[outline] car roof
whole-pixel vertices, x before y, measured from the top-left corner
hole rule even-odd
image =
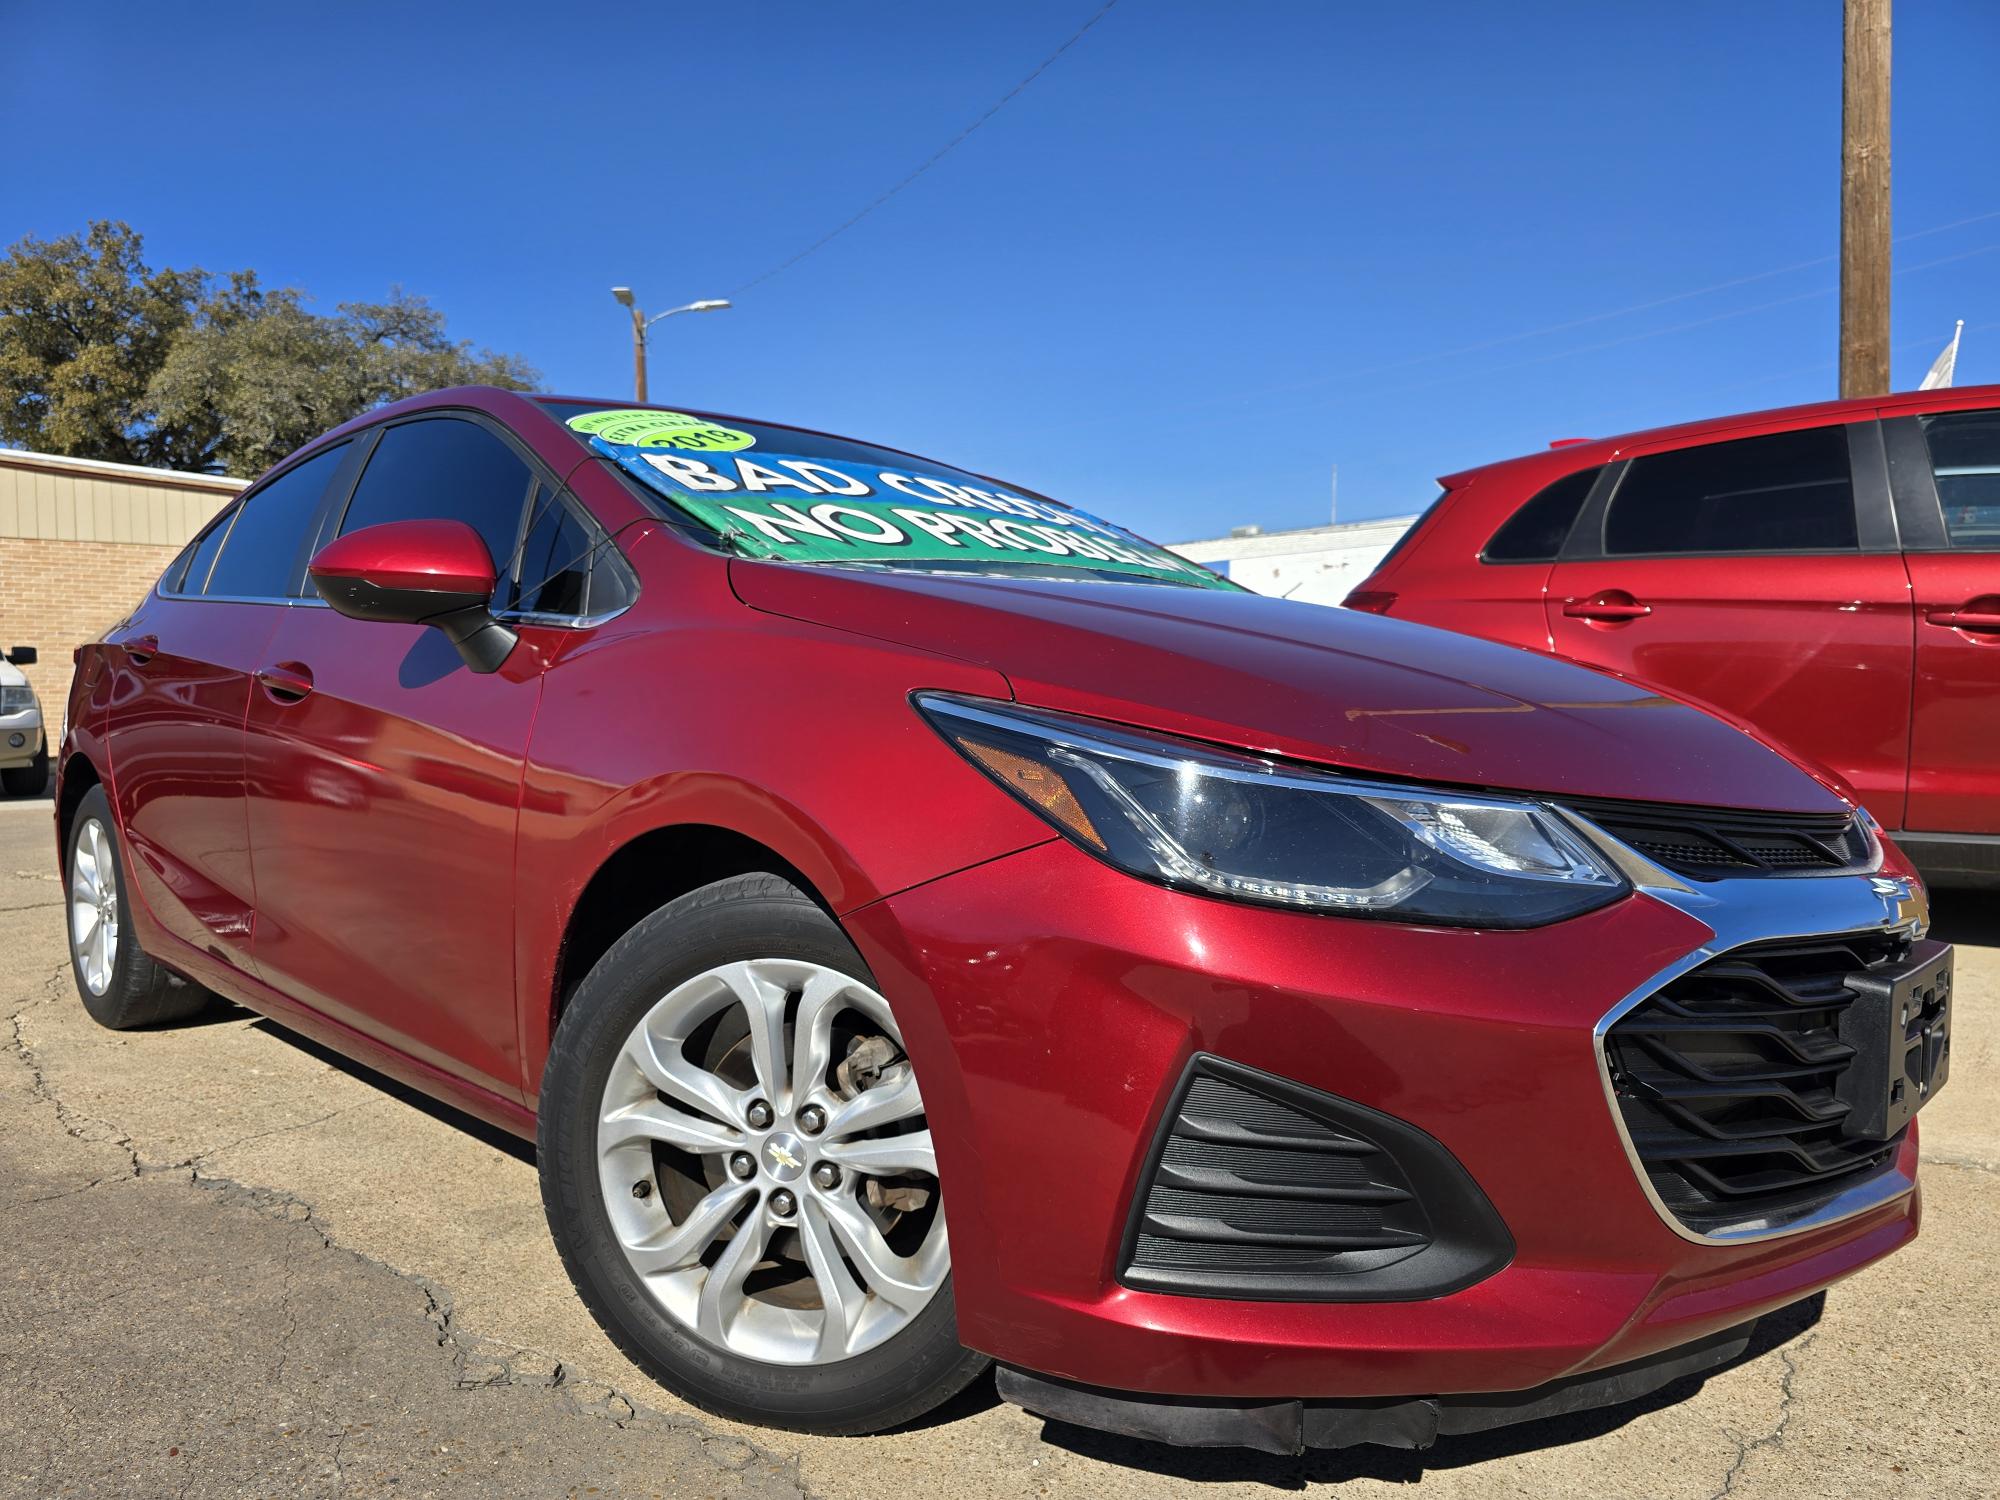
[[[1984,399],[2000,406],[2000,384],[1897,393],[1797,405],[1692,421],[1579,442],[1564,442],[1560,447],[1488,463],[1444,476],[1439,481],[1447,489],[1459,488],[1482,476],[1529,465],[1540,468],[1559,455],[1563,469],[1603,463],[1633,448],[1687,442],[1691,444],[1733,430],[1751,428],[1782,430],[1857,420],[1878,413],[1964,406]]]
[[[612,409],[669,410],[724,423],[743,422],[823,437],[872,448],[968,476],[997,486],[1012,494],[1039,500],[1069,511],[1076,508],[1011,480],[876,441],[743,414],[723,413],[693,406],[666,407],[650,401],[644,403],[592,396],[581,396],[544,392],[518,392],[490,386],[460,386],[423,393],[363,412],[309,442],[287,458],[285,462],[359,431],[400,416],[433,409],[474,409],[502,419],[517,414],[524,405],[560,426],[560,420],[544,409],[549,404],[591,405]]]

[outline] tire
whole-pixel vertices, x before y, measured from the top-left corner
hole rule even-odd
[[[144,952],[123,913],[130,886],[113,815],[101,785],[87,791],[72,820],[66,847],[67,924],[72,971],[83,1006],[95,1021],[109,1029],[124,1030],[182,1020],[202,1010],[211,998],[205,989],[165,969]]]
[[[912,1065],[865,965],[838,925],[793,885],[772,875],[742,875],[676,899],[637,924],[591,969],[562,1016],[543,1077],[538,1128],[540,1182],[549,1228],[578,1293],[613,1342],[664,1386],[701,1409],[736,1420],[823,1434],[871,1433],[914,1419],[964,1389],[989,1362],[958,1344],[943,1215]],[[749,1032],[765,1016],[762,1052]]]
[[[46,792],[49,778],[49,756],[44,748],[28,766],[0,769],[0,786],[8,796],[31,797],[40,796]]]

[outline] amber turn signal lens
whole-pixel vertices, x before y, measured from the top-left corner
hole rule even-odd
[[[962,749],[1004,784],[1062,826],[1100,851],[1107,847],[1072,790],[1055,770],[1025,756],[966,738],[957,739]]]

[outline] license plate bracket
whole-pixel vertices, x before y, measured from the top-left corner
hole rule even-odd
[[[1943,1085],[1948,1077],[1954,952],[1948,943],[1919,939],[1907,960],[1895,969],[1849,976],[1845,985],[1856,997],[1838,1019],[1839,1038],[1855,1051],[1834,1092],[1849,1108],[1841,1126],[1848,1137],[1886,1141],[1894,1137]]]

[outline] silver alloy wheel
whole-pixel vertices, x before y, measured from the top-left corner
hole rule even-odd
[[[112,852],[110,835],[99,820],[91,817],[82,826],[74,849],[70,879],[70,924],[72,945],[79,970],[92,995],[103,995],[109,987],[117,959],[120,926],[116,866]]]
[[[707,1342],[744,1357],[786,1364],[826,1364],[857,1354],[892,1337],[931,1302],[950,1266],[932,1142],[917,1083],[887,1001],[872,988],[829,967],[773,957],[723,965],[680,984],[651,1008],[629,1035],[610,1071],[599,1110],[598,1159],[603,1203],[628,1262],[667,1313]]]

